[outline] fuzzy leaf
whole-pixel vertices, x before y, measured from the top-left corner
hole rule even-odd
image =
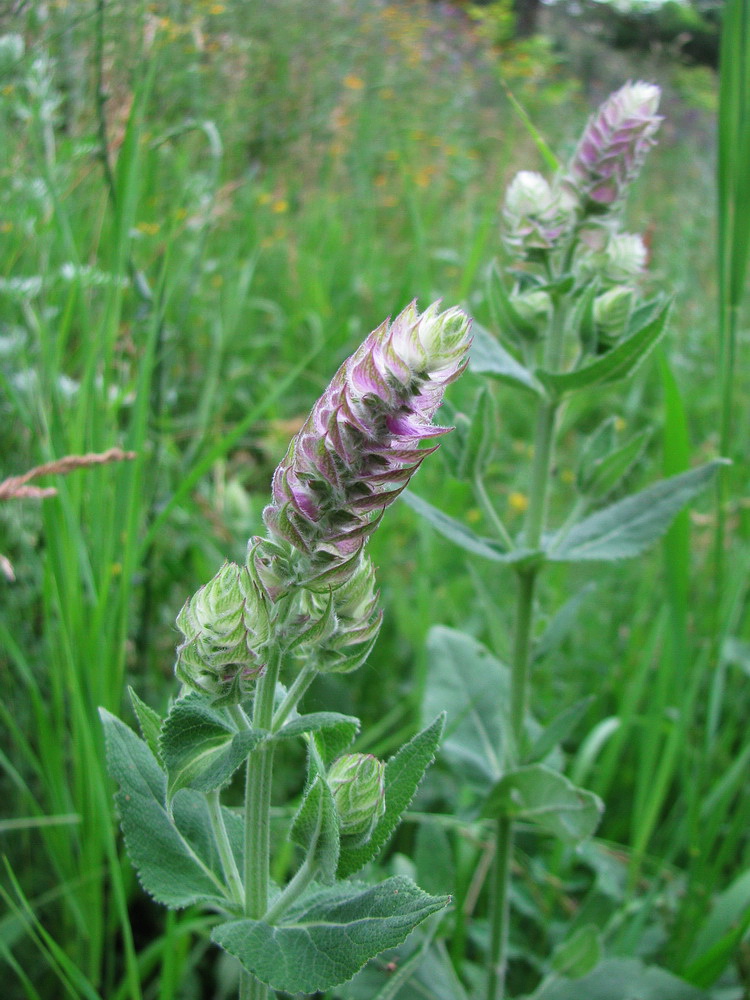
[[[339,830],[336,809],[330,789],[323,776],[317,775],[307,789],[302,802],[293,820],[289,836],[291,841],[301,847],[307,857],[312,856],[319,866],[319,881],[328,884],[334,882],[339,856]]]
[[[433,722],[401,747],[397,753],[387,761],[385,771],[386,810],[367,843],[357,847],[342,845],[337,877],[345,878],[359,870],[377,855],[396,828],[404,811],[408,808],[427,769],[433,760],[443,731],[445,716],[442,712]]]
[[[486,801],[482,814],[490,819],[505,816],[534,824],[568,843],[576,844],[590,836],[596,829],[603,811],[603,803],[596,795],[575,786],[561,774],[541,764],[534,764],[519,768],[507,774],[496,783]]]
[[[349,980],[367,961],[386,949],[398,945],[426,917],[447,905],[450,897],[434,897],[425,893],[406,878],[393,877],[371,888],[355,883],[346,883],[314,891],[291,908],[281,926],[272,926],[262,921],[240,920],[223,923],[213,930],[213,939],[259,979],[274,989],[292,993],[313,993],[326,990]]]
[[[360,728],[360,722],[356,717],[330,712],[320,712],[299,716],[287,723],[274,735],[273,739],[280,740],[297,738],[307,733],[314,733],[318,750],[325,763],[328,764],[350,746]]]
[[[191,694],[175,703],[162,726],[159,749],[168,773],[168,803],[179,789],[187,787],[206,792],[219,788],[228,782],[253,749],[268,735],[256,730],[239,730],[227,716],[211,706],[207,699],[196,693]]]
[[[469,781],[483,789],[487,789],[502,776],[506,749],[506,735],[509,731],[507,716],[510,688],[508,668],[490,654],[488,650],[470,636],[442,626],[432,628],[427,638],[428,675],[422,716],[430,716],[444,706],[448,706],[446,731],[441,756],[462,780]]]
[[[456,974],[443,942],[431,943],[437,928],[424,925],[408,937],[405,943],[396,949],[390,949],[366,965],[351,982],[338,989],[336,995],[343,1000],[468,1000],[467,995]]]
[[[172,822],[166,808],[166,776],[146,744],[127,726],[104,709],[99,709],[104,728],[108,771],[120,787],[115,797],[120,816],[127,851],[145,890],[159,902],[171,908],[185,907],[197,902],[226,903],[222,887],[220,862],[213,845],[210,821],[204,796],[186,789],[176,797]],[[242,834],[241,825],[233,814],[225,809],[224,817],[239,867],[242,868],[241,850]]]
[[[544,396],[544,391],[532,374],[503,347],[492,335],[489,331],[475,322],[472,327],[473,340],[470,352],[470,370],[476,374],[488,375],[499,380],[521,388],[538,396]]]
[[[160,758],[158,743],[160,730],[163,721],[159,714],[142,700],[137,694],[133,688],[129,686],[128,691],[144,740],[158,762]]]
[[[634,557],[659,539],[666,531],[677,513],[708,485],[725,460],[718,459],[697,468],[661,481],[643,491],[619,501],[589,516],[574,526],[558,545],[553,544],[546,555],[550,561],[571,562],[594,560],[608,561]]]
[[[597,385],[611,383],[627,377],[642,363],[664,334],[670,309],[667,303],[655,317],[591,363],[571,372],[559,373],[548,372],[541,369],[536,371],[536,377],[549,391],[559,398],[565,394]]]
[[[444,513],[422,498],[408,490],[402,494],[403,499],[418,514],[426,520],[443,536],[466,551],[493,561],[508,564],[521,563],[537,555],[531,549],[516,549],[510,552],[502,550],[496,541],[478,536],[461,522]]]

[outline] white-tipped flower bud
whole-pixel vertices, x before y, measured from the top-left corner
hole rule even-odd
[[[531,290],[526,292],[515,292],[511,294],[510,299],[511,304],[523,320],[538,331],[544,330],[552,313],[552,300],[548,292]]]
[[[503,238],[510,251],[530,253],[551,249],[570,225],[571,217],[569,209],[561,200],[559,192],[553,189],[540,173],[529,171],[520,171],[513,179],[507,189],[503,211],[505,225]]]
[[[327,780],[333,796],[339,819],[341,835],[353,845],[366,844],[385,811],[385,765],[371,754],[346,754],[337,759],[328,771]]]
[[[639,278],[644,272],[646,267],[648,254],[644,241],[640,235],[627,233],[617,233],[611,237],[604,252],[604,278],[616,284],[626,284]]]

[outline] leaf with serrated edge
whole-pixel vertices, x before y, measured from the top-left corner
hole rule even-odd
[[[679,511],[707,486],[725,460],[718,459],[697,468],[661,481],[646,489],[597,512],[575,525],[559,543],[553,543],[547,553],[548,560],[562,562],[597,560],[610,561],[637,556],[664,534]]]
[[[540,764],[532,764],[517,769],[504,775],[496,784],[488,796],[482,814],[489,819],[503,816],[532,823],[568,843],[577,844],[593,834],[600,820],[604,805],[599,798],[591,792],[578,788],[560,773]]]
[[[422,920],[448,904],[450,897],[434,897],[425,893],[406,878],[397,876],[369,888],[357,883],[342,883],[326,889],[313,891],[291,908],[281,926],[272,926],[262,921],[240,920],[224,923],[214,929],[212,937],[220,946],[233,955],[258,979],[272,988],[294,994],[324,991],[351,979],[367,961],[386,949],[399,945]]]
[[[108,771],[121,788],[115,796],[128,853],[144,889],[159,902],[171,908],[180,908],[199,902],[226,903],[219,874],[220,863],[213,846],[210,821],[204,796],[185,790],[175,799],[174,822],[170,821],[166,808],[166,777],[147,745],[127,726],[104,709],[99,709],[104,728]],[[227,809],[224,814],[234,852],[240,866],[241,829]]]
[[[299,716],[287,723],[273,735],[274,740],[283,740],[297,738],[308,733],[314,733],[321,737],[317,745],[326,764],[334,758],[330,755],[338,756],[352,743],[360,727],[360,721],[356,717],[330,712],[320,712]]]
[[[160,737],[159,751],[168,773],[168,803],[179,789],[187,787],[206,792],[219,788],[228,783],[234,773],[246,759],[248,755],[268,734],[257,730],[239,730],[224,714],[212,707],[206,699],[197,693],[189,695],[174,704],[163,724]]]
[[[428,726],[401,747],[399,751],[387,761],[385,769],[385,792],[386,810],[367,843],[358,847],[342,846],[337,874],[339,878],[345,878],[358,871],[378,854],[396,828],[404,811],[408,808],[427,769],[433,760],[442,734],[445,718],[444,712]]]
[[[302,848],[307,858],[311,857],[318,867],[317,880],[329,885],[334,881],[338,862],[340,841],[337,814],[330,788],[322,776],[317,775],[306,791],[302,802],[294,818],[290,831],[289,839]]]
[[[156,759],[160,760],[158,745],[160,729],[163,721],[157,712],[143,701],[138,695],[133,688],[129,686],[128,691],[134,711],[136,715],[144,739]]]

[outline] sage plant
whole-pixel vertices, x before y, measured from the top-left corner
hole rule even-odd
[[[120,785],[117,800],[126,846],[145,890],[169,908],[200,904],[217,915],[212,939],[241,962],[240,997],[263,1000],[270,990],[310,994],[349,980],[368,959],[400,943],[421,920],[445,906],[449,898],[429,895],[400,875],[371,887],[348,879],[379,853],[407,807],[438,745],[443,721],[438,717],[387,762],[348,750],[359,728],[358,719],[331,712],[300,714],[297,706],[318,673],[352,671],[364,663],[377,637],[381,621],[373,567],[366,553],[366,540],[427,455],[437,447],[421,444],[448,432],[432,422],[446,388],[466,368],[470,322],[459,308],[440,312],[437,303],[421,314],[412,303],[391,323],[382,323],[341,367],[292,442],[273,478],[272,498],[263,515],[267,534],[250,539],[244,565],[228,562],[185,605],[176,619],[181,635],[175,670],[182,687],[164,719],[131,692],[144,739],[103,711],[109,769]],[[286,833],[301,855],[297,869],[283,886],[271,882],[271,796],[275,750],[292,739],[306,742],[307,770],[301,797]],[[221,803],[222,792],[243,765],[245,769],[245,807],[237,812]]]
[[[664,333],[670,307],[664,296],[645,299],[641,287],[648,259],[644,239],[623,229],[624,202],[656,137],[660,91],[655,85],[638,82],[625,84],[591,116],[568,164],[561,164],[550,178],[524,169],[510,182],[503,205],[503,240],[508,253],[508,267],[491,269],[488,296],[497,327],[493,334],[475,324],[471,370],[533,399],[531,459],[527,477],[525,522],[515,536],[505,524],[498,506],[491,461],[496,444],[492,413],[497,404],[491,383],[481,386],[472,418],[456,419],[463,429],[455,449],[455,469],[472,484],[491,536],[486,538],[410,493],[408,502],[446,536],[473,554],[509,567],[516,577],[516,599],[507,668],[469,637],[449,629],[434,629],[430,636],[427,705],[445,699],[452,669],[461,668],[465,692],[450,690],[448,762],[475,793],[465,812],[469,822],[480,816],[493,828],[495,862],[487,880],[488,944],[483,963],[487,973],[482,1000],[503,1000],[506,996],[510,887],[516,823],[530,824],[575,846],[595,831],[603,806],[596,796],[573,785],[559,770],[561,756],[554,748],[581,718],[581,707],[569,706],[544,729],[531,713],[531,665],[552,640],[535,636],[539,579],[545,565],[635,557],[664,533],[675,515],[713,478],[716,461],[668,479],[630,496],[622,497],[622,481],[644,454],[646,431],[622,441],[611,415],[584,439],[571,483],[557,482],[554,458],[562,411],[577,396],[575,414],[585,417],[592,392],[634,377]],[[554,522],[548,512],[551,488],[558,492]],[[496,682],[494,703],[487,685],[491,663]],[[479,713],[481,733],[464,720]]]

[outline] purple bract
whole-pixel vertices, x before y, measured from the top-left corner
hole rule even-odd
[[[430,423],[442,400],[445,387],[464,371],[469,343],[470,319],[457,307],[441,313],[437,302],[420,315],[412,302],[391,324],[387,321],[370,334],[355,353],[340,368],[292,442],[273,479],[272,502],[264,511],[264,520],[271,535],[285,540],[320,564],[335,563],[356,554],[378,522],[372,515],[381,511],[396,499],[424,458],[438,446],[420,448],[420,441],[442,435],[447,429]]]

